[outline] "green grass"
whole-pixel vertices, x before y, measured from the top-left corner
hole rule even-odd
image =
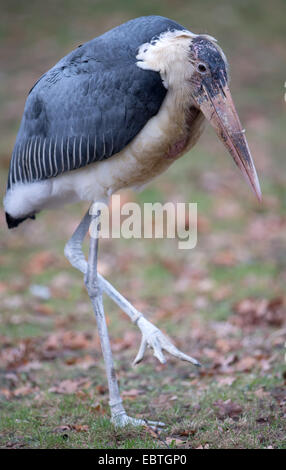
[[[211,447],[240,448],[263,448],[274,444],[279,448],[285,448],[285,424],[277,409],[273,399],[261,400],[253,393],[258,388],[264,387],[267,391],[280,382],[274,377],[260,380],[250,376],[238,378],[236,384],[226,388],[218,387],[214,381],[209,382],[207,390],[198,393],[195,387],[187,385],[184,380],[181,384],[179,391],[175,379],[169,384],[162,386],[160,392],[162,396],[171,397],[175,392],[177,397],[173,405],[158,412],[152,408],[152,402],[158,395],[155,384],[155,378],[149,376],[148,396],[142,395],[140,400],[125,402],[130,415],[140,415],[143,411],[148,418],[148,407],[151,418],[159,418],[167,423],[166,429],[161,433],[161,440],[155,440],[146,429],[135,429],[131,427],[116,430],[111,424],[107,416],[98,417],[91,412],[93,400],[89,398],[81,401],[74,396],[59,396],[44,391],[39,401],[31,407],[29,398],[1,403],[2,415],[0,433],[0,442],[4,447],[8,443],[14,447],[47,448],[154,448],[165,447],[164,442],[168,436],[182,440],[182,446],[192,448],[207,444]],[[243,412],[237,420],[227,418],[223,420],[219,419],[215,411],[214,403],[220,400],[224,401],[230,399],[243,407]],[[70,425],[87,427],[85,431],[69,430]],[[107,404],[105,399],[102,403],[102,409],[107,412]],[[189,431],[189,436],[181,437],[185,431]],[[132,385],[137,385],[136,379]],[[142,386],[142,381],[137,384]]]

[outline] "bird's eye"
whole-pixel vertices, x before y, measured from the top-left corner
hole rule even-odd
[[[203,74],[207,72],[207,68],[205,64],[201,63],[199,63],[197,67],[197,69],[199,73]]]

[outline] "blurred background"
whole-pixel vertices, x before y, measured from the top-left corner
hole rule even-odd
[[[0,0],[0,163],[1,197],[4,196],[10,157],[20,122],[27,93],[37,79],[72,49],[122,22],[141,15],[157,14],[172,18],[196,33],[207,33],[217,38],[230,63],[232,94],[250,146],[262,187],[263,202],[259,205],[212,129],[207,128],[196,147],[140,193],[122,192],[122,201],[153,202],[198,202],[198,245],[193,251],[178,250],[177,240],[103,240],[100,247],[99,270],[146,315],[172,337],[178,346],[204,363],[205,367],[199,374],[172,359],[165,367],[156,364],[150,354],[137,373],[129,366],[140,340],[139,332],[109,299],[105,304],[121,387],[126,391],[127,406],[135,414],[156,415],[172,422],[184,423],[181,427],[194,430],[183,434],[180,425],[171,428],[169,439],[176,439],[174,446],[205,447],[282,447],[285,436],[285,367],[283,347],[285,339],[286,227],[285,99],[286,61],[285,34],[286,5],[284,0],[216,0],[159,0],[80,0],[46,1]],[[87,207],[82,203],[56,211],[41,213],[35,222],[27,221],[16,230],[8,232],[1,208],[0,243],[0,309],[1,368],[0,403],[5,419],[0,440],[3,446],[94,446],[100,430],[100,445],[161,446],[161,442],[144,433],[136,436],[105,434],[98,423],[108,410],[104,374],[95,324],[80,275],[69,266],[63,255],[63,248]],[[71,409],[77,426],[87,426],[88,433],[70,433],[69,442],[64,442],[57,432],[49,434],[50,430],[70,422]],[[44,296],[29,289],[35,284],[46,288]],[[269,428],[273,413],[276,417],[276,425]],[[264,402],[263,421],[260,414],[260,402]],[[224,405],[228,399],[239,408]],[[89,410],[94,403],[92,424]],[[218,431],[221,421],[227,424]],[[185,425],[186,416],[193,421]],[[207,418],[208,430],[203,426]]]

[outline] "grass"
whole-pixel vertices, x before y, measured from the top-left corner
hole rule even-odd
[[[39,215],[36,222],[31,222],[8,234],[3,220],[0,230],[0,299],[1,307],[0,330],[0,447],[5,448],[260,448],[285,448],[285,323],[279,320],[275,304],[285,300],[286,261],[285,254],[285,211],[286,205],[284,77],[285,50],[282,46],[285,12],[285,2],[247,1],[177,1],[175,9],[170,2],[100,1],[82,0],[80,7],[76,1],[19,3],[11,0],[2,4],[0,27],[2,60],[0,98],[2,112],[0,118],[0,182],[4,192],[10,155],[17,131],[27,91],[38,77],[61,57],[79,44],[127,19],[144,14],[162,14],[185,24],[195,31],[207,32],[218,38],[230,60],[233,96],[244,124],[262,183],[264,202],[259,207],[212,131],[208,128],[198,145],[141,193],[125,193],[126,200],[142,203],[175,201],[198,202],[198,245],[192,250],[178,250],[178,240],[103,240],[100,246],[100,271],[159,327],[171,337],[179,348],[199,359],[204,365],[199,371],[170,357],[165,366],[158,364],[149,350],[143,363],[134,369],[131,365],[140,344],[140,332],[109,299],[105,299],[105,308],[120,386],[126,408],[131,416],[161,420],[167,423],[159,438],[147,428],[115,429],[109,421],[108,396],[104,368],[95,323],[82,282],[82,276],[69,266],[63,255],[64,245],[85,210],[86,205],[77,205]],[[30,287],[33,283],[51,288],[51,298],[45,301],[31,296]],[[243,316],[236,308],[244,300],[263,302]],[[255,314],[257,323],[250,325],[248,321]],[[258,316],[264,304],[268,308]],[[63,383],[70,389],[63,392]]]
[[[139,416],[149,410],[150,416],[164,420],[168,426],[161,434],[161,441],[156,439],[144,428],[134,430],[134,428],[116,429],[111,425],[107,416],[97,416],[97,412],[91,413],[93,400],[86,396],[81,400],[74,396],[59,396],[44,391],[31,407],[28,398],[2,404],[1,436],[0,441],[3,446],[14,447],[45,448],[156,448],[165,447],[166,438],[171,435],[170,447],[176,446],[176,439],[182,442],[180,446],[193,448],[201,446],[232,448],[264,448],[270,446],[285,448],[285,430],[283,418],[276,414],[275,400],[262,400],[255,395],[255,389],[263,387],[270,388],[279,383],[277,379],[256,381],[255,376],[238,378],[233,386],[225,388],[219,387],[214,383],[210,383],[205,391],[197,393],[195,388],[182,380],[179,391],[174,377],[172,383],[164,385],[160,391],[161,396],[172,399],[172,394],[177,393],[176,398],[171,406],[156,412],[152,404],[158,394],[153,376],[149,377],[148,396],[144,394],[137,401],[129,400],[126,404],[130,414]],[[213,404],[219,400],[223,401],[229,399],[243,406],[243,413],[237,420],[229,418],[222,420],[217,417]],[[142,380],[133,381],[132,386],[142,386]],[[107,402],[103,401],[102,410],[107,412]],[[71,423],[75,428],[87,430],[79,431],[70,429]],[[170,371],[162,376],[168,380]],[[39,381],[45,381],[44,375]],[[45,376],[49,373],[45,369]]]

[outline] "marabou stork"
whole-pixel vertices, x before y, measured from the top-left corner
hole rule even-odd
[[[8,227],[12,228],[28,218],[34,218],[40,210],[83,200],[93,203],[107,200],[119,189],[142,186],[167,169],[172,163],[195,145],[203,130],[205,118],[209,121],[250,184],[256,195],[261,198],[259,183],[253,161],[228,87],[229,75],[226,57],[214,38],[204,34],[195,34],[176,22],[160,16],[146,16],[129,21],[82,45],[63,58],[37,81],[28,95],[22,120],[12,155],[4,204]],[[199,365],[198,361],[178,350],[167,337],[138,311],[97,272],[98,236],[91,237],[87,262],[82,251],[82,243],[91,223],[99,224],[100,211],[91,214],[87,212],[65,248],[65,254],[73,266],[84,273],[84,280],[96,317],[108,381],[112,423],[120,427],[127,424],[142,425],[146,421],[129,417],[122,404],[115,373],[102,302],[102,291],[111,297],[141,330],[142,341],[134,363],[141,361],[147,345],[153,348],[155,357],[161,362],[165,362],[163,349],[178,358]]]

